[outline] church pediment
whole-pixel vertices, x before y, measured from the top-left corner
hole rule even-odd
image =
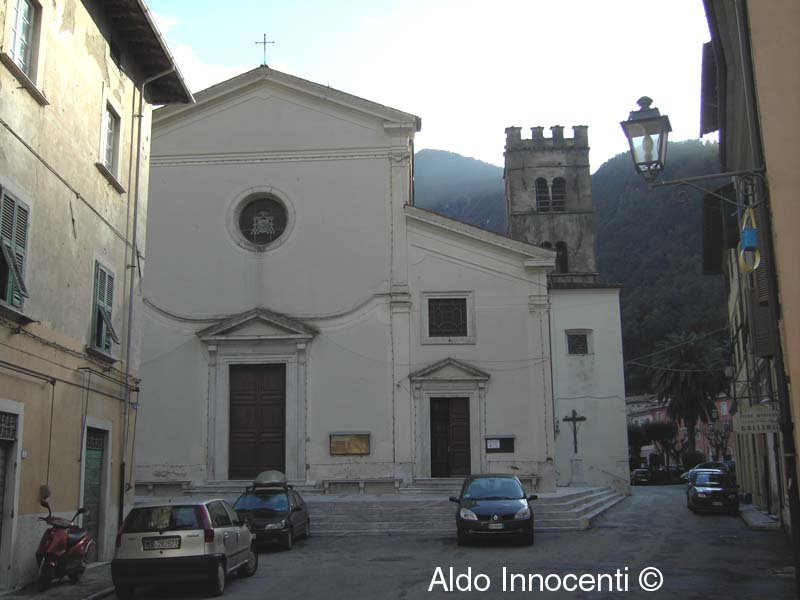
[[[315,328],[299,321],[278,313],[259,308],[223,320],[197,333],[198,337],[206,342],[257,340],[286,340],[290,339],[307,340],[312,338],[318,333]]]
[[[409,375],[409,378],[412,382],[417,381],[479,381],[485,382],[490,378],[489,374],[467,363],[451,358],[446,358],[414,372]]]

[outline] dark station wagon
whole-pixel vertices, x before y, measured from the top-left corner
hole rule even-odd
[[[277,543],[287,550],[293,548],[294,540],[301,537],[306,538],[310,536],[311,530],[310,516],[303,498],[288,484],[284,475],[276,471],[267,471],[260,474],[255,480],[235,502],[234,508],[241,518],[248,523],[258,545],[269,543]]]

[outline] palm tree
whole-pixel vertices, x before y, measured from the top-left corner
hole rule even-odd
[[[656,345],[656,356],[649,369],[652,374],[652,386],[659,400],[667,406],[667,416],[676,422],[683,422],[687,430],[688,438],[688,452],[695,452],[695,430],[698,422],[709,423],[717,395],[725,386],[723,350],[720,344],[692,333],[683,332],[670,334]]]

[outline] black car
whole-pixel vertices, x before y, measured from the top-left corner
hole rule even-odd
[[[692,511],[724,512],[736,515],[739,511],[738,487],[729,471],[717,470],[696,470],[690,475],[687,491],[687,507]]]
[[[251,530],[255,535],[257,544],[278,543],[288,550],[293,547],[294,540],[300,537],[310,537],[310,518],[306,505],[301,496],[283,481],[260,483],[258,478],[253,486],[249,487],[236,501],[234,509],[249,525]]]
[[[632,471],[631,476],[631,485],[644,485],[648,484],[652,482],[652,478],[649,469],[643,468],[639,468]]]
[[[458,503],[456,518],[458,544],[462,545],[471,540],[494,537],[510,537],[518,539],[528,545],[534,543],[534,517],[529,502],[536,499],[537,495],[527,495],[517,476],[501,474],[471,475],[464,482],[459,497],[450,497],[450,501]]]

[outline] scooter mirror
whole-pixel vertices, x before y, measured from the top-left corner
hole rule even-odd
[[[42,506],[46,506],[45,503],[49,498],[51,494],[49,487],[46,485],[41,485],[39,494],[40,498],[40,503]]]
[[[79,515],[86,513],[86,509],[83,507],[82,507],[78,509],[76,514]]]

